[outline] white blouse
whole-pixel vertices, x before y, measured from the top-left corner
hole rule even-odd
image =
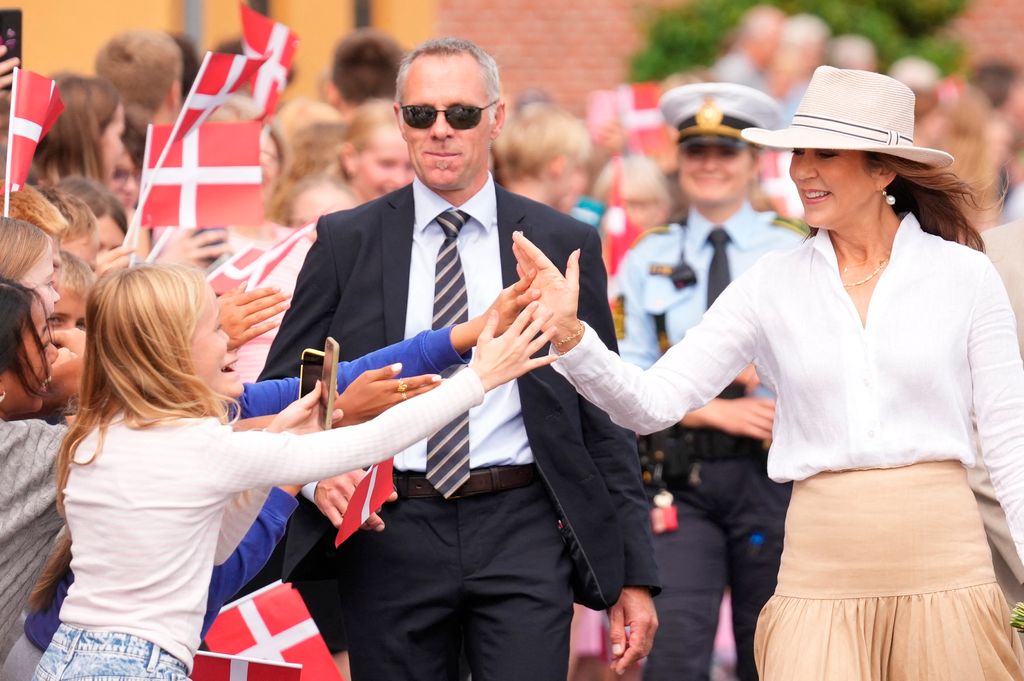
[[[976,416],[985,458],[996,492],[1004,507],[1019,553],[1024,557],[1024,375],[1013,314],[1004,286],[986,255],[923,232],[916,218],[908,213],[898,228],[888,266],[879,276],[864,325],[841,281],[836,256],[825,229],[794,250],[767,254],[728,287],[696,327],[646,372],[617,358],[589,328],[578,345],[553,364],[587,399],[608,412],[614,422],[646,434],[667,427],[716,396],[747,364],[754,363],[762,382],[778,396],[767,473],[776,481],[801,480],[822,471],[893,467],[926,461],[958,459],[968,466],[975,465],[971,415]]]

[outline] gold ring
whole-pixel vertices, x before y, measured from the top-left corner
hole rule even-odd
[[[408,388],[408,386],[404,380],[399,380],[397,387],[397,392],[404,395]]]

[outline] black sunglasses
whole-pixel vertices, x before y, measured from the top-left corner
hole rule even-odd
[[[439,109],[426,105],[406,105],[401,107],[405,123],[414,129],[429,129],[434,123],[438,113],[443,113],[447,122],[453,129],[462,130],[472,129],[480,123],[482,111],[498,103],[498,99],[482,107],[466,105],[455,105],[445,109]]]

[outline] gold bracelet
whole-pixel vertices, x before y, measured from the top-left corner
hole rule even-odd
[[[585,331],[585,327],[581,322],[579,328],[579,329],[571,335],[560,340],[553,341],[556,348],[559,348],[567,343],[568,343],[581,337]]]

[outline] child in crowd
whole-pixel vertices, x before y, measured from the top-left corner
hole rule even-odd
[[[114,273],[97,283],[87,308],[88,337],[79,413],[62,446],[58,464],[58,494],[75,546],[71,567],[76,575],[61,611],[63,622],[35,673],[39,681],[75,678],[92,674],[114,679],[186,679],[198,641],[212,568],[230,556],[264,504],[267,486],[322,478],[378,461],[425,437],[482,400],[485,391],[553,360],[530,357],[550,339],[539,331],[549,315],[532,303],[501,337],[493,338],[498,314],[491,313],[470,367],[418,399],[408,400],[365,424],[301,437],[277,432],[287,428],[309,429],[316,419],[319,390],[300,400],[274,419],[267,432],[233,432],[227,424],[230,402],[242,393],[225,337],[219,330],[213,293],[199,272],[176,267],[146,266]]]
[[[54,313],[49,317],[50,329],[55,330],[76,329],[85,330],[85,310],[88,293],[96,281],[96,275],[85,261],[69,252],[61,251],[62,266],[58,278],[57,288],[61,292],[61,296],[54,306]]]

